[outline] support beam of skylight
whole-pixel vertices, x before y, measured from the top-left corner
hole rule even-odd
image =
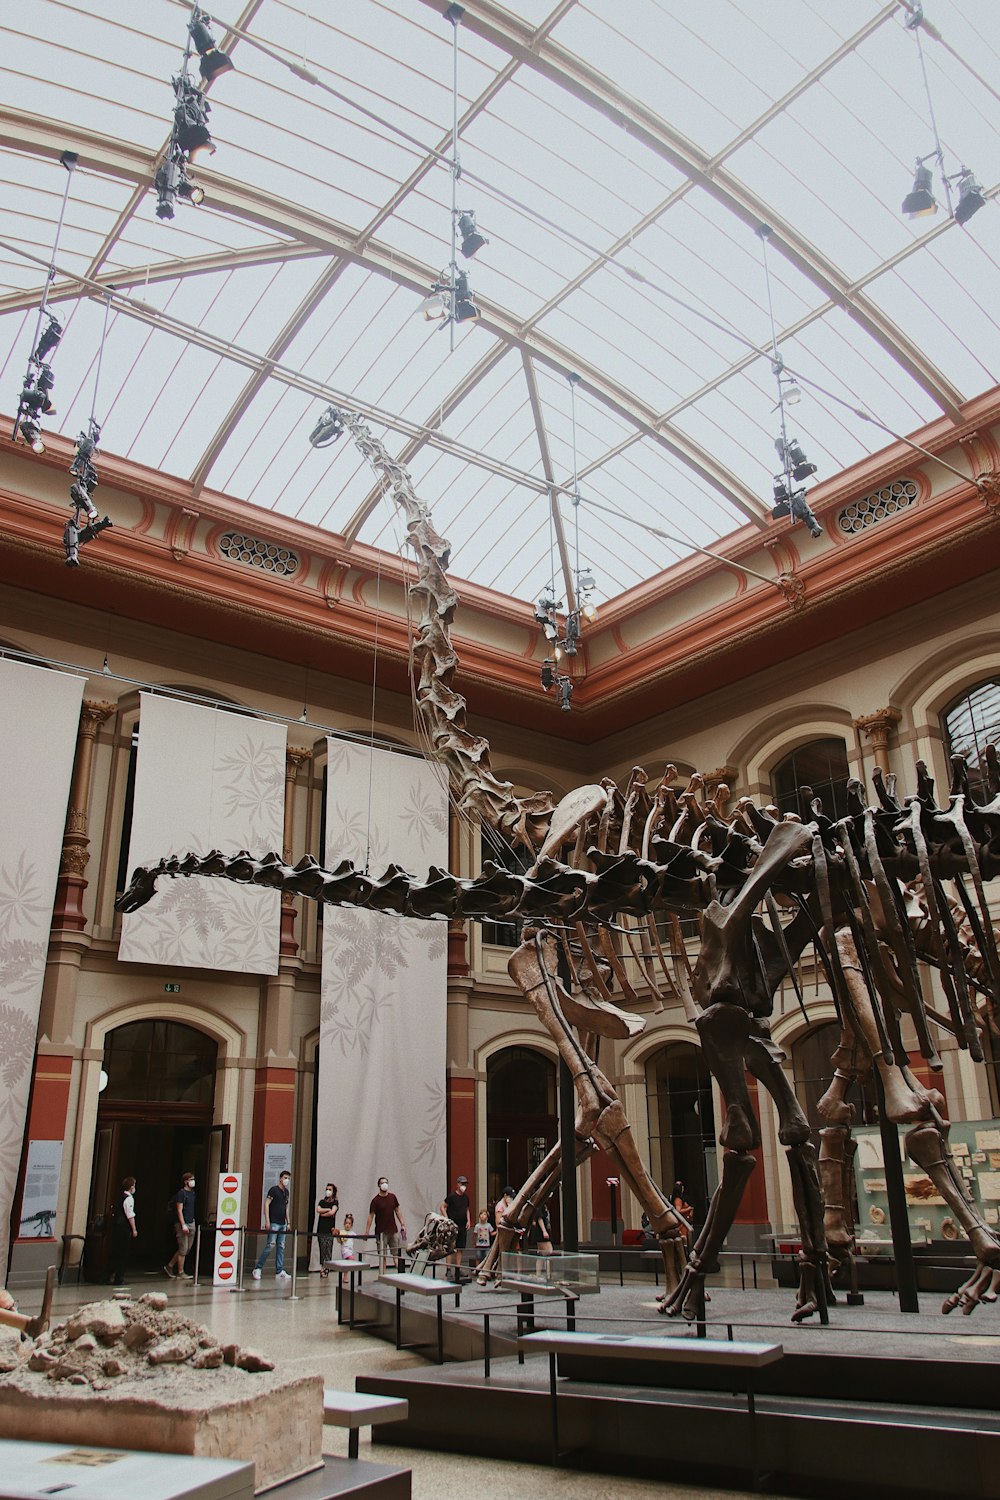
[[[535,373],[530,357],[522,350],[522,360],[544,473],[550,487],[549,499],[553,528],[563,577],[567,610],[576,610],[576,597],[575,582],[567,545],[559,503],[559,491],[556,483]]]
[[[778,213],[705,152],[636,100],[630,99],[596,71],[550,38],[536,40],[530,26],[494,0],[478,0],[466,10],[463,25],[629,132],[676,169],[684,173],[753,230],[765,223],[773,230],[770,244],[849,315],[890,355],[952,420],[959,420],[962,395],[890,318],[860,292],[854,292],[846,275]],[[439,0],[420,0],[424,5],[437,10]]]

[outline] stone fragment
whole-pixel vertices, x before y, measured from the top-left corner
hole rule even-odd
[[[274,1369],[274,1362],[256,1351],[241,1348],[236,1359],[236,1367],[249,1372],[269,1371]]]
[[[192,1367],[200,1369],[214,1369],[220,1367],[224,1361],[223,1347],[217,1345],[213,1347],[203,1347],[196,1352],[191,1361]]]
[[[166,1310],[169,1304],[169,1299],[165,1293],[157,1292],[151,1292],[143,1295],[139,1300],[140,1304],[156,1311],[162,1311]]]
[[[76,1386],[88,1386],[90,1382],[85,1374],[79,1372],[68,1377],[68,1384]]]
[[[199,1348],[209,1348],[214,1347],[218,1344],[218,1340],[207,1330],[203,1330],[198,1340]]]
[[[115,1357],[111,1357],[104,1360],[102,1364],[102,1371],[106,1376],[113,1377],[124,1376],[127,1372],[127,1365],[122,1359]]]
[[[127,1329],[124,1336],[124,1344],[131,1349],[136,1349],[152,1340],[156,1335],[153,1328],[143,1322],[133,1322]]]
[[[79,1361],[69,1352],[58,1359],[49,1372],[49,1378],[55,1380],[69,1379],[75,1375],[83,1373],[82,1367]]]
[[[45,1372],[52,1368],[57,1362],[57,1357],[47,1349],[36,1347],[29,1358],[28,1365],[29,1369],[36,1372]]]
[[[238,1344],[231,1343],[223,1346],[224,1360],[227,1366],[235,1367],[240,1353],[240,1348]]]
[[[97,1339],[92,1332],[86,1332],[79,1337],[76,1341],[76,1350],[78,1353],[91,1352],[97,1348]]]
[[[161,1340],[150,1349],[146,1356],[149,1363],[154,1365],[183,1363],[192,1357],[197,1347],[195,1340],[188,1335],[180,1333]]]
[[[127,1326],[121,1306],[110,1302],[104,1302],[85,1305],[76,1311],[67,1321],[65,1328],[67,1338],[75,1341],[86,1333],[91,1333],[103,1342],[110,1342],[122,1336]]]

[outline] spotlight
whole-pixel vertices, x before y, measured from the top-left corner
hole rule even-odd
[[[77,164],[79,157],[79,153],[69,150],[64,150],[60,157],[60,164],[71,174]]]
[[[480,312],[474,301],[469,280],[468,274],[464,272],[459,272],[456,279],[455,288],[455,321],[460,323],[464,321],[480,318]]]
[[[981,185],[976,179],[971,171],[963,166],[958,176],[959,200],[954,212],[954,220],[962,226],[985,204],[986,200]]]
[[[36,379],[36,388],[41,398],[40,403],[41,412],[47,416],[55,414],[55,408],[50,398],[50,394],[54,387],[54,373],[49,365],[45,363],[41,363],[38,368],[38,373]]]
[[[209,100],[183,75],[173,81],[177,102],[175,107],[173,139],[190,160],[199,150],[214,153],[215,149],[207,123],[210,110]]]
[[[309,436],[309,442],[315,448],[324,448],[331,445],[341,437],[344,431],[344,425],[339,415],[333,406],[329,406],[320,417]]]
[[[573,684],[571,679],[565,675],[561,675],[558,681],[560,708],[562,712],[571,712],[571,701],[573,693]]]
[[[794,521],[800,521],[804,523],[812,536],[817,538],[823,534],[823,528],[808,505],[804,488],[790,491],[780,476],[774,480],[772,518],[779,519],[790,517]]]
[[[33,362],[40,364],[46,360],[48,355],[58,347],[64,330],[53,314],[48,313],[48,326],[41,334],[32,357]]]
[[[450,298],[442,291],[432,289],[431,293],[420,303],[419,309],[427,321],[434,321],[448,317],[450,313]]]
[[[204,202],[205,192],[201,186],[191,182],[187,176],[182,174],[181,180],[177,188],[177,196],[186,200],[195,206],[199,206]]]
[[[189,24],[188,30],[194,45],[200,56],[199,70],[206,83],[211,82],[214,77],[234,69],[234,65],[229,56],[218,49],[208,23],[210,18],[204,13],[199,13]]]
[[[465,211],[458,216],[458,229],[461,236],[461,251],[464,257],[471,259],[490,241],[477,231],[475,212]]]
[[[444,18],[455,26],[459,23],[465,12],[464,7],[456,3],[448,6],[444,14]]]
[[[572,612],[567,615],[564,648],[566,656],[575,656],[577,652],[577,643],[581,634],[580,616],[579,612]]]
[[[85,512],[90,522],[97,519],[99,513],[92,500],[89,490],[81,482],[77,481],[71,486],[70,497],[75,509],[79,512]]]
[[[813,475],[817,472],[817,467],[808,460],[802,448],[796,439],[792,439],[786,445],[782,438],[777,438],[774,445],[780,461],[791,473],[796,482],[800,482]]]
[[[168,220],[174,218],[174,203],[179,193],[183,174],[181,162],[173,153],[158,166],[154,179],[154,187],[157,193],[157,204],[155,212],[158,218]]]
[[[583,616],[589,623],[593,623],[598,617],[598,612],[597,607],[589,596],[585,596],[581,612]]]
[[[584,591],[590,591],[596,588],[596,580],[592,573],[585,572],[578,575],[578,588]]]
[[[910,219],[927,216],[936,212],[938,206],[933,194],[933,178],[931,170],[918,159],[916,166],[912,191],[903,199],[902,212]]]
[[[554,668],[555,662],[551,659],[547,659],[542,663],[541,674],[541,684],[542,688],[545,692],[549,692],[555,685],[556,679]]]
[[[42,439],[40,423],[35,417],[28,415],[21,417],[18,423],[18,431],[24,442],[37,454],[45,453],[45,445]]]
[[[113,523],[109,517],[94,521],[83,527],[78,526],[78,514],[66,522],[63,535],[63,540],[66,556],[66,566],[77,568],[80,564],[78,549],[98,536],[102,531],[111,527]]]

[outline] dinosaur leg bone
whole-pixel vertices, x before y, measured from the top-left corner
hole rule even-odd
[[[1000,1241],[983,1220],[976,1205],[968,1198],[963,1181],[957,1174],[949,1152],[944,1132],[936,1124],[922,1123],[907,1133],[905,1140],[907,1152],[911,1159],[924,1170],[946,1202],[968,1237],[980,1269],[1000,1270]],[[971,1313],[980,1297],[969,1297],[954,1301],[949,1297],[941,1310],[949,1313],[955,1305],[961,1305],[964,1312]]]

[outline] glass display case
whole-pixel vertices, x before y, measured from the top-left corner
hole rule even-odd
[[[596,1254],[580,1253],[557,1253],[549,1255],[520,1252],[503,1252],[500,1259],[500,1286],[515,1289],[543,1292],[556,1292],[572,1297],[600,1292],[599,1259]]]

